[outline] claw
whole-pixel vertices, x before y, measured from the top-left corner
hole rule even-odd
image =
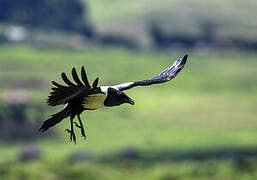
[[[84,131],[81,131],[81,134],[84,140],[86,139],[86,135]]]
[[[67,129],[64,131],[70,134],[70,142],[72,142],[73,141],[76,145],[76,137],[74,131]]]
[[[74,121],[75,126],[81,129],[81,126],[77,124],[79,123],[75,122]]]
[[[79,115],[77,116],[79,121],[80,125],[76,122],[74,122],[75,126],[79,128],[80,128],[81,132],[81,137],[82,135],[83,139],[86,139],[86,136],[83,124],[81,120]]]
[[[86,139],[86,135],[83,127],[82,127],[78,125],[78,127],[75,123],[76,127],[80,128],[81,132],[81,137],[82,135],[83,139]]]
[[[65,132],[70,133],[71,133],[71,130],[67,129],[65,129]]]

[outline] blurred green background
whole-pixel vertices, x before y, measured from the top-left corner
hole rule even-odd
[[[157,1],[115,0],[56,0],[47,2],[26,0],[0,0],[0,166],[0,180],[35,180],[126,179],[189,180],[193,179],[228,180],[240,179],[251,180],[257,179],[257,25],[257,2],[249,0],[245,1],[233,0],[222,1],[162,0]],[[100,77],[100,85],[113,85],[123,82],[147,79],[157,74],[184,54],[189,54],[188,62],[179,75],[169,83],[147,87],[138,87],[125,92],[135,100],[135,106],[124,105],[113,108],[105,108],[95,111],[84,112],[82,118],[86,127],[87,139],[83,140],[77,131],[78,141],[76,145],[69,142],[68,134],[63,131],[70,125],[68,119],[44,134],[38,133],[38,126],[52,114],[63,107],[50,108],[46,103],[52,80],[61,82],[60,73],[65,72],[70,73],[72,67],[80,68],[84,64],[91,83],[96,77]]]

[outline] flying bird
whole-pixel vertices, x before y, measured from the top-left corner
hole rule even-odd
[[[174,78],[183,68],[187,60],[188,54],[183,57],[178,59],[170,66],[165,69],[159,74],[149,79],[145,80],[132,82],[128,82],[116,85],[110,86],[98,86],[98,78],[96,78],[92,85],[89,84],[85,69],[82,65],[81,70],[81,80],[80,80],[75,68],[72,68],[72,75],[74,82],[69,80],[64,72],[61,75],[62,78],[66,85],[62,85],[54,81],[52,81],[53,86],[49,96],[48,95],[47,104],[51,106],[65,105],[63,109],[59,112],[55,114],[51,115],[51,117],[43,123],[39,130],[43,132],[47,130],[51,127],[59,123],[64,119],[70,116],[70,129],[65,130],[70,134],[70,141],[76,143],[76,137],[74,129],[74,124],[78,129],[79,127],[82,137],[86,138],[86,134],[84,128],[80,115],[83,111],[88,110],[94,110],[105,107],[119,106],[120,105],[126,103],[134,105],[133,99],[126,95],[123,91],[130,89],[137,86],[145,86],[167,82]],[[77,117],[79,123],[75,122],[73,118]]]

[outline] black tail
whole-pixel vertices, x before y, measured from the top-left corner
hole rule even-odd
[[[70,111],[68,107],[65,107],[63,110],[55,114],[51,115],[51,117],[43,123],[44,124],[40,127],[39,131],[43,132],[50,128],[51,127],[61,122],[62,120],[70,115]]]

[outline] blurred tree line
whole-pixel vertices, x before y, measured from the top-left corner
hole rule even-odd
[[[172,25],[176,22],[170,23],[168,19],[161,20],[161,18],[151,22],[140,31],[140,28],[132,33],[128,33],[130,24],[125,25],[117,23],[118,25],[110,27],[105,25],[97,30],[97,26],[93,29],[88,17],[88,7],[86,2],[82,2],[82,0],[0,0],[0,22],[22,25],[28,27],[34,27],[46,29],[52,28],[57,29],[76,32],[82,37],[74,41],[77,47],[86,42],[83,40],[92,40],[93,43],[103,46],[123,46],[123,47],[135,50],[146,48],[164,49],[177,48],[184,48],[189,49],[194,48],[203,49],[201,48],[230,49],[234,49],[257,50],[257,43],[256,39],[246,35],[248,33],[243,33],[235,36],[231,35],[230,31],[226,30],[223,32],[230,34],[223,37],[221,32],[219,30],[222,23],[209,20],[208,18],[198,18],[195,14],[196,24],[196,29],[199,29],[199,33],[187,33],[191,31],[183,30],[179,31],[175,31]],[[9,37],[0,34],[0,42],[6,42],[10,39],[13,40],[13,38],[8,38],[13,34],[8,28]],[[45,40],[47,46],[50,44],[55,44],[50,40]],[[184,24],[188,24],[190,21],[185,20]],[[41,46],[43,44],[41,39],[40,44]],[[186,25],[184,29],[188,29]]]
[[[41,103],[35,102],[31,100],[27,91],[21,90],[10,90],[0,97],[0,141],[4,141],[23,140],[25,141],[32,140],[39,137],[41,133],[38,133],[38,129],[40,125],[44,120],[44,115],[47,110],[45,106]],[[56,134],[50,131],[50,136],[54,136]]]
[[[88,28],[87,21],[84,17],[86,17],[85,14],[87,14],[86,10],[85,5],[78,0],[0,0],[0,21],[4,22],[21,24],[29,26],[38,27],[42,27],[62,29],[71,30],[78,30],[82,31],[86,28]]]

